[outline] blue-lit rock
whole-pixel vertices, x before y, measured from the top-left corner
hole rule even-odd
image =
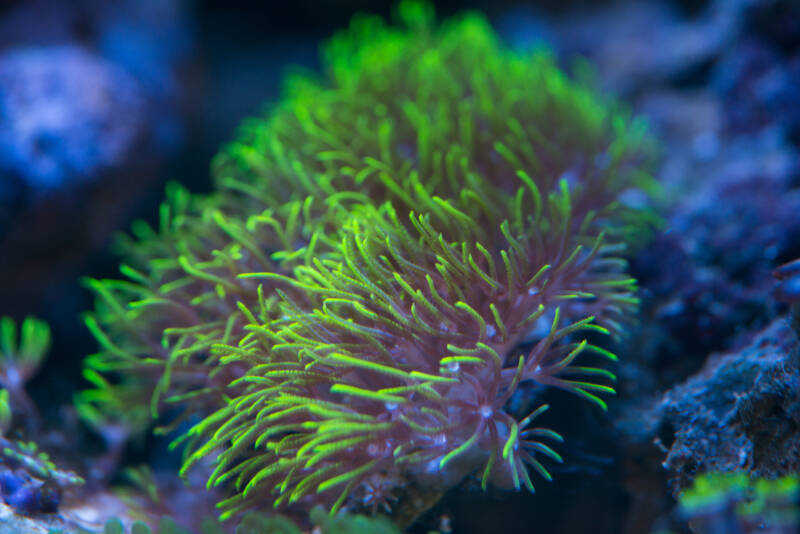
[[[77,46],[61,46],[21,48],[7,51],[0,56],[0,175],[5,177],[4,183],[15,179],[19,187],[29,187],[38,191],[57,189],[73,182],[91,180],[104,170],[122,163],[134,148],[144,128],[145,102],[139,91],[138,83],[121,69]]]

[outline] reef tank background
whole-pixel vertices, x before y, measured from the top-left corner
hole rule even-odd
[[[390,522],[352,515],[331,517],[318,508],[305,517],[259,504],[257,514],[215,522],[222,489],[205,490],[217,447],[205,452],[181,480],[181,451],[168,445],[199,421],[190,417],[171,433],[151,432],[182,414],[161,408],[157,422],[131,397],[118,397],[118,418],[97,411],[91,395],[110,378],[83,362],[102,349],[85,318],[97,306],[90,279],[123,279],[118,266],[126,254],[115,235],[141,219],[157,227],[167,182],[177,182],[193,193],[213,192],[212,161],[246,118],[265,115],[281,101],[284,76],[324,69],[319,48],[359,12],[397,18],[396,1],[204,2],[174,1],[32,1],[0,3],[0,317],[0,444],[0,532],[335,532],[539,532],[543,533],[796,532],[800,526],[797,477],[800,472],[800,159],[800,4],[792,0],[435,2],[436,19],[443,22],[466,10],[483,14],[509,50],[547,49],[556,64],[600,102],[617,101],[647,122],[646,168],[658,183],[619,192],[625,208],[649,215],[638,223],[651,229],[630,243],[625,271],[637,281],[638,311],[627,311],[620,337],[589,339],[619,356],[599,367],[615,375],[616,396],[601,395],[607,409],[565,392],[547,397],[551,409],[540,420],[563,436],[564,443],[543,439],[564,461],[559,464],[537,449],[552,483],[530,469],[536,492],[514,490],[511,480],[481,488],[485,457],[471,469],[449,459],[441,469],[469,471],[432,497],[410,483],[386,496]],[[505,284],[505,270],[489,272],[490,254],[476,253],[475,284]],[[386,514],[380,497],[349,513]],[[482,332],[502,330],[494,310],[485,314]],[[449,362],[467,367],[475,353],[462,352]],[[355,404],[371,400],[349,385]],[[382,492],[373,479],[358,491]],[[383,393],[379,400],[394,404],[398,393]],[[495,432],[507,437],[511,428],[499,424]],[[411,520],[398,514],[414,509]]]

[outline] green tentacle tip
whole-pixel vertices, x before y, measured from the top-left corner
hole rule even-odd
[[[44,321],[31,317],[26,317],[19,328],[13,318],[5,316],[0,319],[0,366],[4,367],[5,371],[2,385],[13,390],[20,388],[37,372],[49,351],[51,344],[51,333],[49,325]]]

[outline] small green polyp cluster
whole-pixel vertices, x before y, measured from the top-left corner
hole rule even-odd
[[[648,142],[642,125],[561,73],[546,52],[516,54],[504,49],[484,19],[471,13],[436,27],[428,5],[408,1],[400,5],[401,27],[393,27],[374,17],[356,18],[350,29],[335,36],[325,51],[325,80],[300,75],[289,80],[287,95],[265,118],[247,120],[239,138],[213,162],[218,192],[202,198],[172,187],[157,230],[138,224],[126,248],[125,281],[89,281],[98,298],[97,311],[86,318],[104,350],[88,359],[88,375],[99,388],[84,397],[84,413],[110,414],[123,394],[128,405],[148,403],[154,416],[170,405],[180,405],[196,425],[178,441],[187,451],[185,470],[211,455],[216,461],[208,485],[229,487],[231,497],[221,504],[227,515],[268,504],[306,510],[320,503],[330,508],[384,505],[405,481],[434,476],[447,484],[475,470],[487,482],[533,489],[528,467],[550,479],[540,458],[561,459],[544,441],[562,439],[554,430],[529,426],[547,408],[532,406],[528,418],[506,412],[506,405],[521,383],[534,382],[571,391],[603,407],[614,374],[585,360],[616,358],[584,338],[589,333],[620,334],[637,305],[635,282],[626,274],[625,239],[646,227],[644,214],[619,202],[622,192],[648,185]],[[122,377],[120,386],[102,376]]]
[[[682,493],[679,499],[679,508],[683,517],[689,520],[693,528],[702,533],[714,532],[723,524],[729,531],[744,532],[766,531],[771,532],[795,532],[800,525],[800,508],[797,503],[800,496],[800,482],[797,476],[787,476],[774,480],[750,478],[745,472],[730,472],[728,473],[706,473],[697,477],[694,481],[693,486]]]
[[[32,317],[27,317],[23,322],[19,330],[19,341],[16,323],[11,317],[0,317],[0,385],[6,388],[14,390],[20,389],[38,370],[50,347],[50,330],[48,324]]]
[[[6,432],[12,424],[12,411],[19,418],[25,421],[27,427],[35,427],[40,423],[37,410],[34,404],[26,393],[25,386],[38,371],[46,357],[51,344],[50,328],[47,323],[33,317],[26,317],[18,329],[15,321],[10,317],[0,317],[0,389],[0,435]]]

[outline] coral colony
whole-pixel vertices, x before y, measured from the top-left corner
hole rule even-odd
[[[47,355],[51,342],[50,328],[45,322],[28,316],[19,327],[11,317],[0,317],[0,499],[21,514],[52,513],[57,511],[63,490],[83,484],[83,480],[72,472],[59,469],[51,460],[47,453],[40,451],[36,443],[13,439],[6,437],[14,419],[25,424],[21,425],[31,431],[39,430],[42,424],[36,407],[25,390],[25,385],[36,373]]]
[[[736,534],[745,534],[759,532],[769,532],[777,534],[795,533],[800,525],[800,509],[797,502],[797,497],[800,490],[800,480],[795,476],[786,476],[773,480],[762,478],[751,478],[743,472],[721,473],[710,472],[697,477],[690,488],[681,493],[679,501],[679,512],[689,520],[693,530],[701,534],[720,532]]]
[[[79,399],[82,413],[89,418],[115,420],[133,428],[155,418],[173,417],[161,432],[182,431],[172,445],[185,453],[183,471],[209,467],[208,485],[227,492],[219,507],[227,518],[248,510],[276,508],[303,515],[318,504],[330,511],[383,509],[409,484],[421,481],[446,488],[473,474],[486,484],[534,490],[534,473],[549,481],[548,462],[560,462],[558,421],[547,417],[546,392],[559,387],[603,409],[615,376],[605,366],[616,357],[602,346],[606,334],[619,337],[637,309],[636,284],[627,272],[626,244],[646,233],[651,218],[644,209],[623,201],[651,188],[651,144],[642,122],[560,71],[546,51],[513,52],[503,47],[483,16],[469,13],[436,26],[430,5],[407,1],[399,6],[397,27],[374,17],[359,17],[325,47],[323,76],[295,75],[286,82],[286,96],[264,116],[245,122],[238,138],[214,160],[215,193],[198,196],[171,186],[156,229],[139,222],[124,243],[123,280],[88,280],[98,302],[85,319],[103,349],[87,359],[86,376],[97,386]]]

